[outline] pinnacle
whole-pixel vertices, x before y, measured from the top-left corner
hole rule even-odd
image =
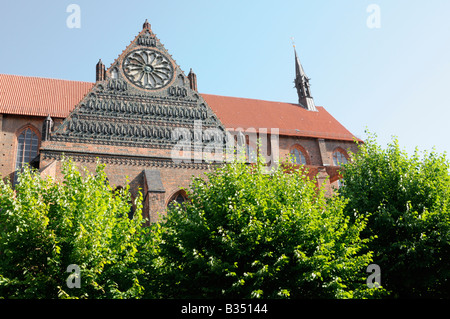
[[[151,26],[147,19],[146,19],[143,25],[143,29],[146,29],[151,30]]]

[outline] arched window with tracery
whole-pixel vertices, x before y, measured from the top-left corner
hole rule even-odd
[[[333,162],[334,166],[340,166],[348,163],[348,156],[346,152],[343,149],[339,148],[333,152]],[[338,188],[341,188],[343,184],[343,180],[338,178],[337,183]]]
[[[169,211],[177,204],[175,203],[182,204],[186,201],[186,196],[187,198],[185,191],[181,190],[172,195],[172,196],[169,200],[167,206],[168,211]]]
[[[35,130],[28,126],[29,127],[24,128],[17,137],[17,144],[16,157],[15,168],[16,172],[21,170],[25,165],[30,163],[38,154],[39,144],[39,138]],[[17,175],[16,173],[14,179],[16,183],[17,180]]]
[[[334,166],[340,166],[348,163],[348,157],[345,151],[339,148],[333,152],[333,162]]]
[[[293,163],[299,165],[309,165],[309,157],[306,151],[302,146],[298,145],[294,145],[291,149],[290,152]]]

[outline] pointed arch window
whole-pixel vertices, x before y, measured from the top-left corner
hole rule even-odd
[[[291,149],[290,153],[294,164],[301,165],[308,165],[310,164],[309,157],[305,149],[301,146],[297,144],[291,148]]]
[[[28,127],[19,134],[17,141],[16,167],[16,170],[21,169],[24,165],[28,163],[32,160],[38,155],[38,151],[39,139],[36,133],[32,129]]]
[[[32,161],[38,154],[39,140],[38,136],[32,128],[27,127],[17,136],[17,147],[15,169],[16,171],[20,171],[24,166]],[[17,174],[15,174],[14,182],[17,182]]]
[[[181,190],[172,195],[172,196],[168,202],[167,207],[167,208],[169,211],[177,204],[175,203],[182,204],[186,201],[186,193],[182,190]]]
[[[294,163],[300,165],[306,165],[306,159],[304,155],[301,151],[296,148],[295,148],[291,150],[291,154],[293,157]]]
[[[346,153],[342,150],[340,149],[333,152],[333,164],[336,166],[340,166],[346,164],[347,164],[348,161]]]

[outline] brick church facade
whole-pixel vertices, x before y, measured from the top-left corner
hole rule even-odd
[[[0,74],[0,176],[15,181],[17,171],[27,163],[39,169],[42,174],[59,178],[62,156],[71,157],[77,165],[93,170],[98,160],[106,165],[106,172],[111,185],[122,188],[127,182],[134,197],[140,188],[144,197],[144,216],[154,222],[173,200],[181,201],[185,199],[183,188],[188,188],[193,176],[199,176],[212,167],[229,159],[238,145],[248,162],[253,162],[258,139],[262,142],[261,150],[269,165],[285,161],[291,155],[297,164],[307,167],[311,176],[317,176],[318,183],[326,182],[325,187],[329,191],[339,183],[338,167],[349,158],[349,153],[356,151],[355,137],[322,107],[316,106],[310,92],[309,82],[295,51],[296,87],[299,98],[298,103],[284,103],[198,93],[196,75],[191,70],[188,75],[183,72],[151,29],[147,20],[138,34],[107,70],[101,60],[96,66],[96,79],[94,83]]]

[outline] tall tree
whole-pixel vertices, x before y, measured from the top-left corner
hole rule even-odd
[[[347,164],[343,170],[344,186],[339,189],[340,197],[348,200],[345,210],[347,217],[368,217],[368,225],[361,235],[366,236],[376,236],[377,238],[369,243],[368,249],[374,253],[374,261],[381,269],[381,284],[396,297],[404,298],[413,297],[446,298],[450,297],[450,178],[449,163],[445,155],[434,152],[420,152],[416,149],[412,156],[401,150],[396,138],[383,149],[376,141],[376,136],[370,133],[367,141],[359,147],[358,153],[352,155],[352,161]]]
[[[219,168],[207,174],[205,179],[197,178],[193,180],[191,189],[187,191],[189,200],[171,210],[162,228],[160,249],[161,265],[160,289],[165,290],[166,297],[179,298],[356,298],[376,295],[383,290],[369,290],[366,285],[367,267],[371,260],[371,253],[360,253],[367,241],[361,239],[359,235],[365,224],[364,218],[359,219],[357,223],[350,224],[343,212],[345,200],[337,197],[328,199],[323,192],[318,190],[315,181],[309,179],[303,171],[280,167],[269,173],[260,157],[256,165],[249,166],[238,161]]]
[[[65,160],[62,167],[63,177],[61,182],[54,181],[49,178],[42,178],[38,173],[26,168],[19,176],[19,181],[14,190],[10,184],[0,180],[0,297],[8,298],[136,298],[141,296],[143,287],[139,284],[138,277],[140,270],[136,266],[136,255],[143,223],[140,211],[140,199],[137,200],[137,210],[133,218],[129,218],[130,206],[130,195],[127,188],[120,191],[114,191],[107,181],[103,165],[98,165],[95,174],[78,171],[71,161]]]

